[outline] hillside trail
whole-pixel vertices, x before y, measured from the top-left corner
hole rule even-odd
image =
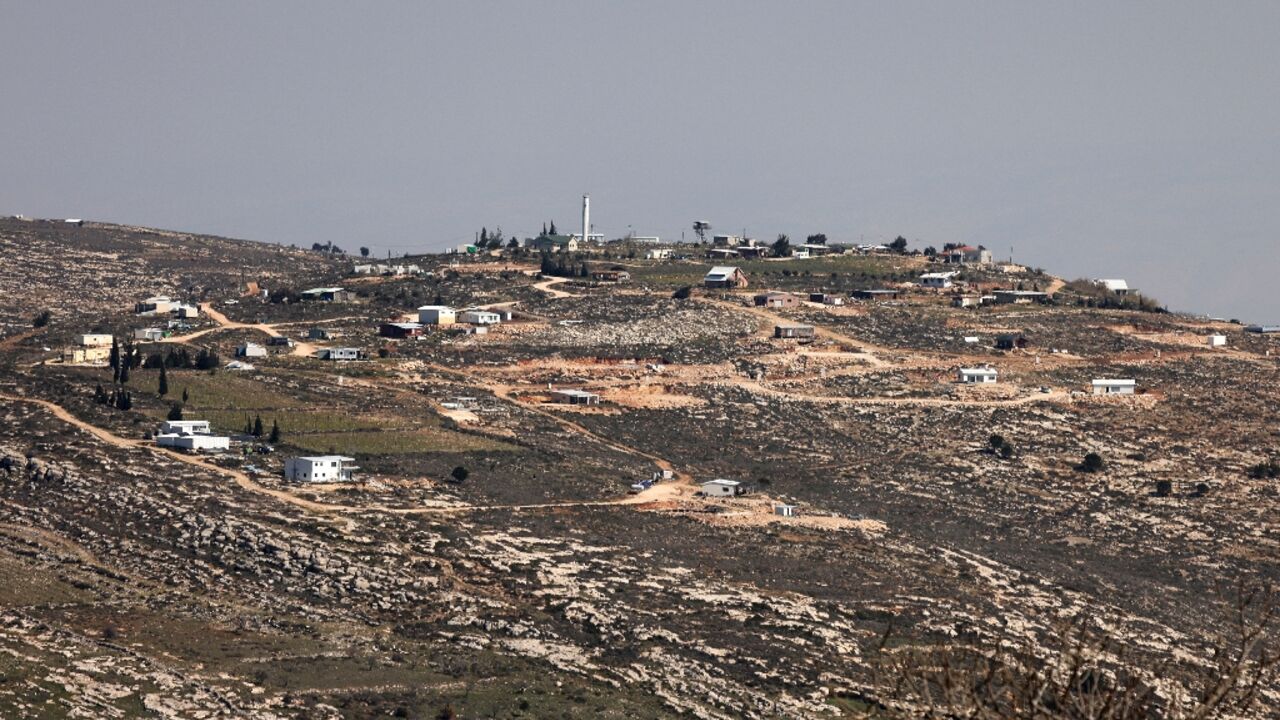
[[[533,288],[538,290],[547,294],[552,298],[580,297],[580,295],[552,288],[551,286],[562,283],[567,282],[569,278],[552,278],[532,285]]]
[[[892,368],[894,364],[876,355],[892,355],[888,349],[874,345],[813,323],[815,335],[829,339],[859,349],[850,353],[851,356],[876,368]],[[792,324],[796,322],[765,308],[752,305],[744,305],[734,300],[719,300],[712,298],[698,298],[703,301],[752,314],[772,324]],[[730,296],[740,299],[742,296]]]
[[[200,457],[160,447],[144,440],[126,438],[82,420],[57,404],[47,400],[0,393],[0,400],[32,404],[42,407],[58,419],[88,433],[99,440],[119,449],[141,448],[208,471],[230,477],[244,490],[263,495],[294,506],[307,512],[327,516],[342,513],[379,512],[393,514],[449,514],[472,511],[586,507],[597,507],[613,505],[640,505],[669,499],[680,490],[674,490],[675,483],[661,484],[640,493],[606,500],[572,501],[518,505],[456,505],[403,508],[380,505],[355,505],[326,503],[306,499],[285,491],[267,487],[255,481],[246,473],[230,468],[223,467]],[[340,521],[348,532],[354,529],[355,521],[345,517]],[[672,469],[663,460],[662,469]]]

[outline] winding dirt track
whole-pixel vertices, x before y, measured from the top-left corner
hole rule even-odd
[[[532,287],[549,295],[553,298],[580,297],[580,295],[552,288],[552,285],[568,282],[568,278],[553,278],[534,284]]]
[[[463,505],[399,508],[380,505],[358,506],[317,502],[299,497],[289,492],[263,486],[241,471],[223,467],[196,456],[160,447],[143,440],[125,438],[80,419],[58,404],[46,400],[5,394],[0,394],[0,400],[38,405],[48,411],[61,421],[68,423],[115,447],[126,449],[141,448],[211,472],[231,477],[240,487],[248,491],[265,495],[312,513],[323,514],[377,512],[404,515],[433,514],[450,514],[475,511],[609,506],[614,505],[640,505],[672,499],[686,491],[692,492],[691,486],[678,487],[675,483],[659,484],[641,493],[608,500],[588,501],[571,501],[522,505]],[[661,468],[670,469],[670,464],[660,459],[655,459]],[[610,443],[621,450],[625,447]],[[630,451],[650,458],[647,454]]]

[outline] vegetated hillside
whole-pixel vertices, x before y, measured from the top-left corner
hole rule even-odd
[[[94,314],[58,313],[41,333],[0,346],[10,368],[0,389],[0,571],[14,580],[0,589],[0,715],[300,717],[923,717],[931,700],[937,717],[1274,717],[1280,704],[1266,586],[1280,577],[1275,416],[1280,390],[1278,339],[1097,294],[1096,287],[1014,267],[965,267],[947,292],[913,287],[911,278],[936,266],[921,256],[860,256],[744,262],[752,286],[745,290],[697,289],[673,299],[713,263],[585,254],[571,263],[630,268],[630,283],[536,278],[537,254],[417,258],[424,272],[400,277],[347,275],[349,264],[303,252],[211,239],[198,244],[235,257],[189,258],[171,238],[125,233],[71,246],[94,255],[101,273],[129,276],[131,246],[154,268],[192,265],[168,291],[206,297],[215,313],[139,350],[125,380],[103,364],[61,362],[56,344],[98,325],[123,336],[157,321],[128,312],[161,281],[142,274],[120,299],[101,288]],[[482,334],[444,326],[402,341],[379,336],[379,324],[429,303],[489,306],[512,316]],[[233,452],[211,459],[157,450],[147,437],[173,412],[237,435]],[[331,452],[355,457],[359,482],[309,485],[284,480],[284,458]],[[336,302],[236,300],[243,276],[284,286],[343,285],[354,293]],[[1002,288],[1049,291],[1045,304],[952,307],[952,298]],[[760,288],[839,293],[844,304],[760,308],[752,297]],[[238,345],[281,337],[245,371],[225,367]],[[719,477],[754,486],[749,496],[706,497],[698,484]],[[1092,378],[1135,379],[1134,396],[1093,397]],[[982,388],[955,382],[958,367],[994,367],[1000,381]],[[31,293],[67,293],[68,272],[29,277]],[[340,363],[313,357],[322,348],[358,348],[366,359]],[[553,389],[598,393],[599,405],[558,404]],[[846,292],[871,286],[901,291],[885,302],[853,300]],[[813,339],[774,338],[777,323],[811,323]],[[666,472],[673,476],[633,494],[630,486]],[[1112,715],[1071,709],[1111,701]],[[1026,347],[998,347],[1002,335],[1025,337]],[[49,229],[59,239],[91,228]]]
[[[156,294],[195,301],[236,296],[245,283],[256,282],[267,288],[285,280],[300,281],[333,273],[339,262],[323,254],[264,243],[138,227],[89,222],[74,224],[58,220],[25,220],[0,218],[0,248],[10,270],[0,275],[0,332],[7,334],[30,327],[33,317],[48,309],[54,318],[97,318],[100,314],[127,312],[135,302]]]

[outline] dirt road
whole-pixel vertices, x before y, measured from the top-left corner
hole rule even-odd
[[[552,288],[551,286],[562,283],[567,282],[569,278],[552,278],[535,284],[532,287],[549,295],[553,298],[580,297],[580,295]]]

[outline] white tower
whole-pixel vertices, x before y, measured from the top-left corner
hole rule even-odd
[[[582,241],[584,245],[588,242],[590,230],[590,214],[589,195],[584,194],[582,208]]]

